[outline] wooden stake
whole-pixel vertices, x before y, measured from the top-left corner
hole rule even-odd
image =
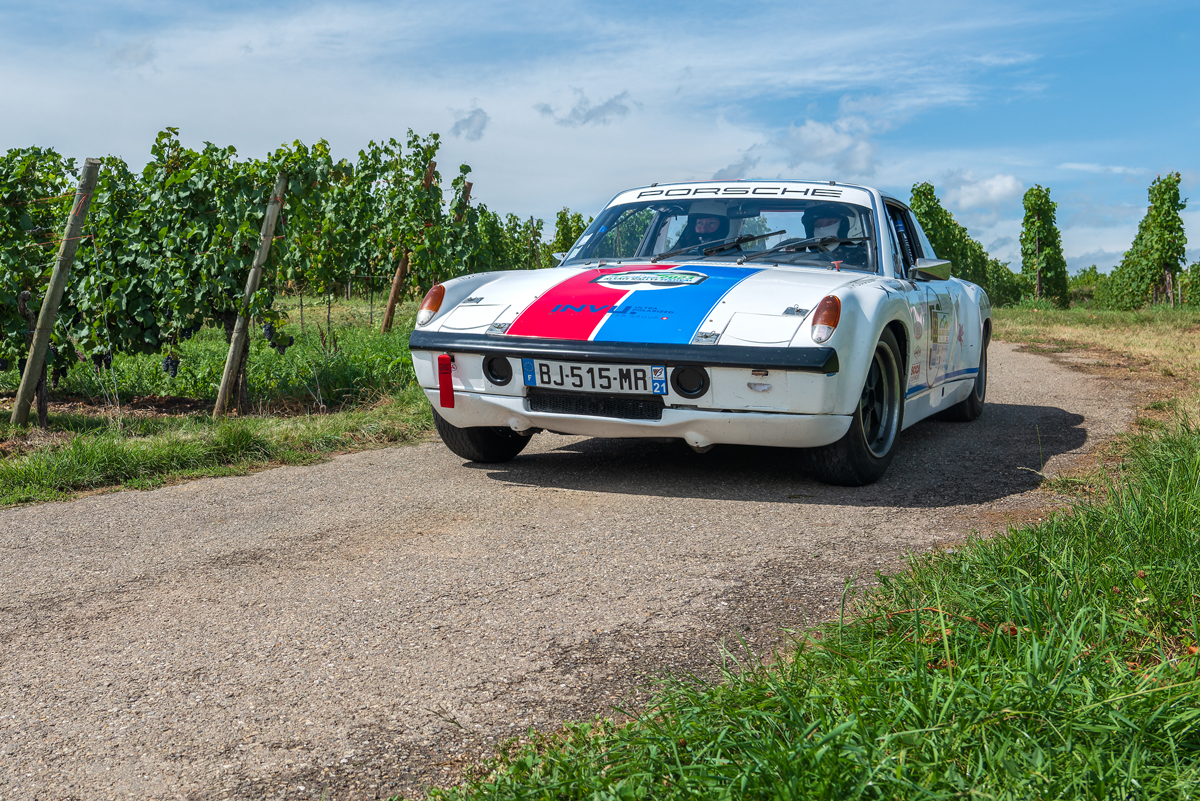
[[[44,297],[27,360],[26,369],[22,377],[10,420],[11,424],[22,426],[27,423],[32,400],[44,371],[46,351],[49,345],[57,313],[69,275],[98,175],[100,160],[89,158],[85,162],[71,213],[67,221],[48,289]]]
[[[400,298],[403,282],[406,276],[409,264],[409,254],[405,250],[394,276],[386,308],[384,312],[381,333],[385,334],[390,333],[393,323],[395,308]],[[422,186],[424,190],[428,190],[432,185],[435,175],[436,161],[430,161],[424,176]]]
[[[469,203],[472,187],[472,182],[467,181],[465,184],[462,201],[459,212],[456,214],[455,223],[460,223],[463,217],[465,209]]]
[[[409,255],[406,251],[403,255],[395,273],[383,318],[381,333],[385,334],[389,333],[392,327],[395,310],[407,272],[409,264]]]
[[[276,223],[288,182],[286,173],[281,171],[278,176],[269,201],[261,230],[260,242],[247,281],[243,302],[232,333],[229,352],[213,415],[214,420],[224,415],[231,391],[240,374],[243,348],[247,338],[249,307],[252,297],[259,287],[263,267],[268,259]]]

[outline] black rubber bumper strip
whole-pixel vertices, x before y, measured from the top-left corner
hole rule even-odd
[[[743,367],[832,374],[840,371],[836,349],[826,347],[763,347],[728,345],[674,345],[650,343],[603,342],[447,333],[416,330],[409,339],[410,351],[454,352],[578,361],[706,366],[711,367]]]

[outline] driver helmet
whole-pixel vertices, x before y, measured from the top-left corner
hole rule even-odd
[[[705,200],[692,203],[689,209],[686,227],[680,241],[684,244],[701,244],[723,240],[729,236],[730,223],[727,213],[726,204]]]
[[[851,217],[851,213],[845,205],[836,203],[824,203],[811,206],[804,212],[802,220],[807,238],[822,236],[836,236],[840,238],[846,238],[849,232]]]

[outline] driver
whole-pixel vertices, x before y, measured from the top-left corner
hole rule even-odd
[[[692,204],[686,225],[674,248],[695,247],[723,240],[729,237],[730,220],[723,212],[723,208],[718,211],[717,204],[707,201]]]
[[[808,238],[833,236],[843,238],[848,236],[850,225],[850,215],[847,209],[840,204],[820,204],[808,208],[803,215],[802,221]]]
[[[812,206],[805,210],[802,220],[807,238],[830,237],[845,239],[849,237],[853,215],[849,208],[843,204],[835,203],[824,203]],[[845,263],[849,266],[866,266],[868,257],[864,242],[851,243],[839,242],[835,244],[820,246],[819,251],[821,257],[831,262]]]

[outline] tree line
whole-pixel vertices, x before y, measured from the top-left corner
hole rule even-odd
[[[1180,172],[1156,177],[1148,189],[1149,204],[1130,249],[1110,274],[1103,274],[1093,265],[1075,276],[1069,276],[1056,223],[1057,204],[1050,197],[1050,190],[1037,184],[1026,191],[1023,199],[1024,215],[1020,239],[1021,253],[1021,272],[1013,272],[1007,263],[991,257],[939,201],[931,183],[914,184],[910,204],[939,257],[953,261],[953,274],[984,287],[995,306],[1045,302],[1067,309],[1073,298],[1102,309],[1131,310],[1158,303],[1200,305],[1200,263],[1186,265],[1186,237],[1180,212],[1186,208],[1186,200],[1180,198]]]

